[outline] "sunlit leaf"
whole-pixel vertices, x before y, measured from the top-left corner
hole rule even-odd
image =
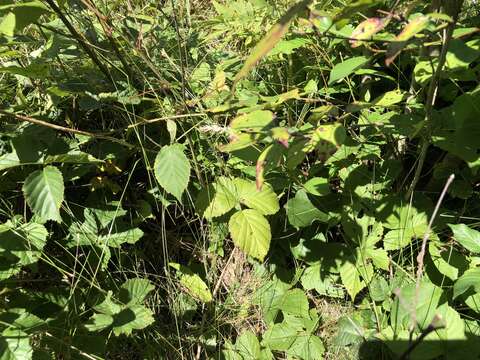
[[[22,189],[26,200],[32,211],[45,220],[54,220],[61,223],[60,208],[64,198],[64,188],[63,177],[60,171],[55,166],[47,166],[42,170],[38,170],[30,174],[25,181]]]

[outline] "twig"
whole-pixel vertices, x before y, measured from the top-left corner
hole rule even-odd
[[[417,257],[417,274],[416,287],[418,293],[419,286],[423,271],[424,259],[425,254],[426,250],[426,245],[430,236],[433,223],[436,217],[442,202],[446,194],[448,189],[455,178],[455,174],[451,174],[447,180],[438,200],[431,217],[426,231],[425,232],[422,241],[421,250]]]
[[[194,113],[192,114],[183,114],[167,116],[158,118],[150,119],[146,119],[136,123],[131,124],[126,128],[131,128],[139,126],[144,125],[150,124],[158,122],[170,120],[181,119],[191,117],[197,117],[206,116],[206,114],[202,113]]]
[[[413,343],[411,343],[408,349],[400,356],[399,360],[406,360],[410,357],[409,356],[413,351],[422,341],[427,335],[436,330],[445,327],[442,325],[436,325],[436,323],[438,323],[437,317],[436,315],[428,327],[424,330],[422,332]]]
[[[79,33],[66,17],[61,10],[57,5],[54,0],[45,0],[48,4],[58,16],[62,22],[67,28],[72,35],[91,59],[112,84],[116,83],[108,70],[105,66],[98,58],[96,54],[92,50],[87,43],[84,38],[84,36]]]
[[[23,121],[27,122],[41,126],[47,127],[55,130],[73,134],[82,135],[90,137],[95,138],[112,141],[113,142],[118,143],[129,148],[136,148],[136,146],[128,143],[124,141],[108,135],[105,133],[95,133],[82,130],[75,129],[64,127],[60,125],[54,124],[41,120],[33,118],[28,116],[16,114],[2,110],[0,110],[0,114],[11,117],[18,121]]]

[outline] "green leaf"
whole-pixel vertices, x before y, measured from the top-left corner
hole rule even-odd
[[[148,279],[137,278],[133,278],[126,281],[121,287],[119,293],[119,300],[123,303],[127,305],[136,304],[141,304],[144,300],[147,295],[155,288]]]
[[[85,327],[90,331],[101,331],[108,328],[112,328],[115,335],[122,335],[120,334],[130,335],[133,330],[140,330],[152,324],[154,320],[152,311],[141,305],[133,305],[124,308],[119,312],[112,315],[99,313],[95,313],[89,320]]]
[[[299,190],[296,194],[294,198],[289,200],[285,206],[289,223],[293,226],[297,228],[310,226],[314,220],[318,220],[322,222],[328,222],[329,216],[317,208],[312,204],[304,190]]]
[[[305,190],[309,193],[313,195],[320,196],[324,196],[330,194],[330,190],[329,183],[328,179],[319,177],[315,177],[307,181],[303,186]]]
[[[235,207],[237,205],[238,201],[236,194],[237,192],[234,181],[225,177],[219,177],[215,183],[200,192],[196,202],[197,207],[206,219],[211,219],[225,214]]]
[[[279,309],[287,313],[292,315],[296,315],[304,318],[308,318],[309,316],[308,312],[309,308],[307,296],[305,294],[301,289],[293,289],[286,292],[283,296],[282,300],[279,305]]]
[[[460,224],[456,225],[452,224],[447,225],[452,229],[455,240],[468,250],[474,253],[480,253],[480,232],[471,228],[464,224]]]
[[[295,340],[287,351],[288,354],[295,357],[300,359],[319,360],[323,359],[323,354],[325,350],[322,342],[320,338],[316,336],[311,334],[304,333],[296,336]]]
[[[47,241],[48,232],[44,226],[36,223],[31,223],[15,226],[9,222],[0,225],[0,280],[6,279],[20,271],[22,266],[31,265],[38,261],[42,255],[42,251]]]
[[[22,189],[28,204],[34,213],[44,220],[53,220],[61,223],[60,208],[64,198],[64,187],[62,174],[56,167],[48,166],[42,170],[38,170],[30,174],[25,181]]]
[[[474,268],[466,271],[462,276],[458,278],[454,284],[453,291],[453,299],[467,292],[467,290],[472,289],[477,293],[480,293],[480,268]]]
[[[238,354],[241,355],[243,360],[254,360],[259,359],[261,350],[259,342],[255,334],[251,331],[246,331],[238,337],[236,341],[235,348]]]
[[[383,277],[377,276],[372,280],[372,281],[369,286],[369,293],[373,301],[383,301],[389,297],[391,293],[391,291],[390,287],[388,283]]]
[[[258,190],[255,182],[237,178],[234,181],[238,198],[241,203],[249,207],[258,211],[264,215],[268,215],[275,214],[279,209],[279,202],[277,197],[271,186],[266,183],[264,183],[261,190]]]
[[[48,12],[49,12],[48,8],[39,1],[26,2],[16,3],[0,6],[0,14],[6,12],[7,12],[0,24],[0,34],[3,34],[7,36],[12,36],[22,30],[28,25],[38,20],[40,16]]]
[[[337,64],[333,67],[331,71],[329,80],[328,85],[331,85],[340,80],[343,79],[351,74],[356,70],[363,67],[369,60],[366,56],[359,56],[357,57],[349,58],[341,63]]]
[[[366,282],[359,275],[366,276],[366,281],[371,280],[373,273],[373,268],[370,263],[365,267],[359,266],[351,262],[347,261],[341,266],[340,271],[340,275],[342,282],[346,289],[352,300],[353,301],[358,293],[366,286]],[[364,273],[361,273],[363,269]]]
[[[427,281],[422,281],[420,284],[417,297],[416,283],[412,283],[404,285],[400,288],[400,291],[393,304],[391,314],[392,317],[391,322],[393,329],[407,329],[411,326],[412,316],[412,312],[415,311],[416,321],[420,329],[425,329],[431,322],[434,318],[439,301],[442,294],[442,289]]]
[[[320,295],[324,295],[330,297],[338,298],[342,298],[346,295],[341,286],[335,284],[338,277],[338,275],[327,274],[325,275],[322,274],[322,266],[319,262],[318,264],[313,265],[306,268],[302,275],[301,280],[301,284],[305,290],[310,290],[315,289]]]
[[[273,113],[271,111],[261,110],[256,110],[246,114],[242,114],[233,119],[230,124],[230,128],[236,131],[241,131],[258,132],[265,131],[273,121],[274,117]]]
[[[180,275],[180,283],[186,288],[190,295],[201,301],[205,303],[211,302],[213,299],[211,292],[207,285],[199,275],[193,272],[186,266],[185,266],[172,262],[168,264],[173,267],[179,271]]]
[[[458,278],[459,271],[462,272],[468,268],[468,261],[464,255],[458,252],[451,246],[447,248],[443,249],[442,246],[443,244],[437,241],[429,241],[429,251],[430,257],[435,266],[440,273],[446,276],[450,279],[454,281]]]
[[[157,180],[162,187],[169,193],[175,196],[180,202],[182,194],[186,189],[189,181],[191,167],[187,157],[184,153],[184,147],[180,144],[174,144],[172,145],[164,146],[156,156],[154,167],[154,172]]]
[[[1,333],[0,340],[0,360],[25,360],[32,359],[33,352],[32,348],[30,344],[30,336],[27,334],[19,330],[11,328],[7,328]]]
[[[263,338],[263,343],[272,350],[283,351],[287,351],[294,342],[296,338],[297,333],[296,329],[292,327],[286,323],[280,323],[278,324],[274,324],[264,333]]]
[[[247,254],[262,261],[267,254],[270,246],[271,234],[270,225],[260,211],[252,209],[247,209],[236,212],[230,219],[229,224],[230,233],[235,244],[237,246]]]

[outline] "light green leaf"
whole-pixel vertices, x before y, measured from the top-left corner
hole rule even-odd
[[[447,225],[452,229],[455,240],[468,250],[475,253],[480,253],[480,232],[471,228],[464,224],[460,224],[456,225],[452,224]]]
[[[263,334],[263,343],[271,349],[271,350],[284,351],[288,350],[295,340],[297,335],[297,330],[286,323],[278,323],[273,325]]]
[[[236,246],[237,246],[247,254],[262,261],[267,254],[270,246],[271,234],[270,225],[263,215],[257,210],[251,209],[247,209],[236,212],[230,219],[229,224],[229,229],[233,240]]]
[[[261,190],[258,190],[254,181],[251,181],[237,178],[234,181],[236,189],[236,193],[240,202],[249,207],[258,211],[264,215],[268,215],[275,214],[279,209],[279,202],[277,197],[271,186],[266,183],[264,183]]]
[[[315,289],[320,295],[324,295],[330,297],[338,298],[342,298],[346,295],[343,289],[340,285],[336,285],[336,281],[338,277],[338,275],[329,274],[322,276],[322,271],[321,264],[317,264],[313,265],[306,268],[302,275],[301,280],[302,285],[305,290],[310,290]]]
[[[233,209],[238,202],[236,194],[236,190],[234,182],[230,179],[225,177],[219,177],[214,184],[201,191],[196,201],[197,207],[206,219],[210,219],[216,217],[221,216]]]
[[[346,261],[341,267],[340,270],[340,275],[342,282],[346,289],[352,300],[353,301],[358,293],[366,286],[366,282],[361,279],[360,275],[366,275],[367,280],[371,279],[373,275],[373,268],[370,263],[363,269],[359,266],[351,262]]]
[[[255,334],[251,331],[246,331],[238,337],[236,341],[235,348],[238,354],[241,355],[243,360],[255,360],[259,359],[261,350],[260,348],[260,344]]]
[[[288,354],[295,357],[300,359],[319,360],[323,359],[323,354],[325,350],[322,342],[320,338],[314,335],[303,333],[296,336],[295,340],[287,351]]]
[[[119,292],[119,300],[123,303],[127,305],[136,304],[141,304],[144,300],[147,295],[155,288],[148,279],[137,278],[133,278],[128,280],[124,283],[122,285]]]
[[[30,174],[25,181],[22,189],[27,202],[34,213],[44,220],[53,220],[61,223],[60,208],[64,198],[64,187],[62,174],[56,167],[48,166],[42,170],[38,170]]]
[[[324,196],[330,194],[330,190],[329,183],[328,179],[319,177],[316,177],[309,180],[303,185],[305,190],[309,193],[318,196]]]
[[[189,181],[191,167],[188,159],[184,153],[184,147],[180,144],[174,144],[172,145],[164,146],[157,155],[154,166],[154,172],[157,180],[162,187],[169,193],[175,196],[180,202],[182,194],[186,189]]]
[[[331,85],[340,80],[348,76],[358,69],[363,67],[367,63],[369,59],[364,56],[360,56],[356,57],[350,58],[334,66],[331,71],[329,80],[328,85]]]
[[[249,113],[239,115],[230,122],[230,128],[236,131],[243,131],[258,132],[265,131],[273,121],[274,117],[273,113],[271,111],[261,110],[256,110]]]
[[[299,190],[296,194],[294,198],[289,200],[285,206],[289,223],[293,226],[298,228],[302,227],[306,227],[311,225],[313,221],[318,220],[322,222],[328,222],[329,216],[325,213],[315,207],[308,198],[307,193],[303,190]]]
[[[286,292],[283,296],[282,300],[279,305],[279,309],[287,313],[292,315],[296,315],[304,318],[308,318],[309,316],[308,312],[309,308],[307,296],[305,294],[301,289],[293,289]]]
[[[34,264],[40,258],[47,239],[48,233],[44,226],[33,222],[16,227],[9,222],[0,225],[0,264],[0,280],[6,279],[20,271],[22,266]]]
[[[179,271],[180,275],[180,282],[187,290],[192,296],[205,303],[207,303],[213,300],[210,290],[207,285],[199,275],[194,273],[186,266],[171,262],[169,265]]]
[[[480,268],[474,268],[468,270],[459,278],[458,278],[454,284],[453,291],[453,299],[463,294],[468,290],[472,288],[476,293],[480,293]]]
[[[391,313],[392,318],[391,321],[392,327],[397,330],[402,329],[408,329],[411,325],[412,317],[412,313],[416,313],[416,321],[420,329],[426,328],[434,318],[439,301],[442,294],[442,289],[427,281],[420,282],[417,298],[416,284],[412,283],[404,285],[400,288],[400,293],[395,299]]]
[[[461,254],[451,247],[452,246],[442,249],[442,243],[435,241],[429,241],[429,251],[430,257],[435,266],[439,272],[454,281],[458,278],[459,270],[462,271],[468,267],[468,262],[465,256]]]
[[[61,163],[83,164],[96,163],[102,163],[103,161],[96,158],[89,154],[84,152],[76,151],[58,155],[49,155],[44,159],[44,164]]]
[[[122,244],[126,243],[130,244],[134,244],[144,235],[143,231],[138,228],[132,228],[117,232],[113,232],[107,235],[98,236],[97,239],[98,242],[106,244],[111,247],[115,247],[119,248]]]
[[[4,5],[0,6],[0,14],[6,12],[8,13],[2,20],[0,24],[0,33],[8,36],[12,36],[22,30],[28,25],[38,20],[41,15],[49,12],[48,8],[39,1],[31,1],[29,2],[23,2]]]
[[[0,340],[0,360],[25,360],[32,359],[33,352],[32,348],[30,344],[30,336],[27,334],[19,330],[11,328],[7,328],[1,333]]]

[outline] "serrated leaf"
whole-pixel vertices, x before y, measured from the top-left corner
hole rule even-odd
[[[201,191],[197,199],[196,203],[200,213],[207,219],[211,219],[225,214],[235,207],[238,202],[235,185],[231,179],[224,177],[219,177],[214,184]]]
[[[127,305],[136,304],[141,304],[144,300],[147,295],[155,288],[151,282],[147,279],[138,278],[134,278],[128,280],[124,283],[122,285],[119,292],[119,300],[123,303]]]
[[[279,324],[274,324],[264,333],[263,338],[263,344],[267,345],[271,350],[282,351],[287,351],[294,342],[296,338],[297,333],[296,329],[292,327],[286,323],[277,323]]]
[[[260,355],[260,344],[258,340],[256,335],[251,331],[246,331],[238,337],[236,341],[235,348],[237,352],[241,356],[243,360],[254,360],[259,359]]]
[[[319,360],[323,359],[323,354],[325,350],[324,346],[320,338],[314,335],[305,333],[300,333],[295,339],[293,343],[287,351],[288,354],[295,357],[300,359]]]
[[[243,131],[258,132],[265,131],[269,126],[275,117],[271,111],[263,110],[256,110],[249,113],[242,114],[233,119],[230,124],[230,128],[236,131]]]
[[[340,275],[342,282],[346,289],[352,300],[353,301],[358,293],[366,286],[366,282],[360,277],[361,274],[359,266],[358,266],[351,262],[345,262],[340,269]],[[372,267],[367,265],[367,270],[371,279],[371,274],[373,274],[373,271]]]
[[[187,188],[190,176],[190,164],[188,159],[184,153],[184,147],[180,144],[174,144],[172,145],[164,146],[157,155],[154,165],[154,172],[157,180],[162,187],[169,193],[175,196],[180,202],[182,194]]]
[[[248,180],[236,178],[234,182],[238,199],[241,203],[253,209],[258,210],[261,214],[266,215],[275,214],[279,209],[279,202],[277,197],[271,186],[266,183],[264,183],[261,190],[258,190],[255,182]]]
[[[331,85],[340,80],[352,74],[356,70],[363,67],[367,63],[369,59],[364,56],[360,56],[356,57],[350,58],[334,66],[331,71],[329,80],[328,85]]]
[[[64,198],[64,186],[62,174],[56,167],[48,166],[42,170],[38,170],[30,174],[25,181],[22,189],[28,204],[34,213],[44,220],[53,220],[61,223],[60,208]]]
[[[199,275],[194,273],[191,269],[185,266],[172,262],[168,264],[179,272],[180,276],[180,282],[192,296],[201,301],[207,303],[213,300],[210,290],[207,285]]]
[[[471,228],[464,224],[456,224],[458,225],[451,224],[447,225],[452,229],[455,240],[468,250],[475,253],[480,253],[480,232]]]
[[[252,209],[247,209],[236,212],[230,219],[229,224],[229,230],[235,245],[247,254],[261,261],[263,261],[268,252],[271,239],[271,234],[270,225],[260,211]]]
[[[289,314],[299,316],[304,318],[308,318],[309,316],[308,312],[309,308],[307,296],[305,294],[301,289],[293,289],[287,291],[284,295],[279,305],[279,309]]]
[[[0,267],[0,280],[6,279],[20,271],[22,266],[34,264],[40,258],[47,239],[48,233],[44,226],[33,222],[16,227],[9,222],[0,225],[0,261],[2,265]]]

